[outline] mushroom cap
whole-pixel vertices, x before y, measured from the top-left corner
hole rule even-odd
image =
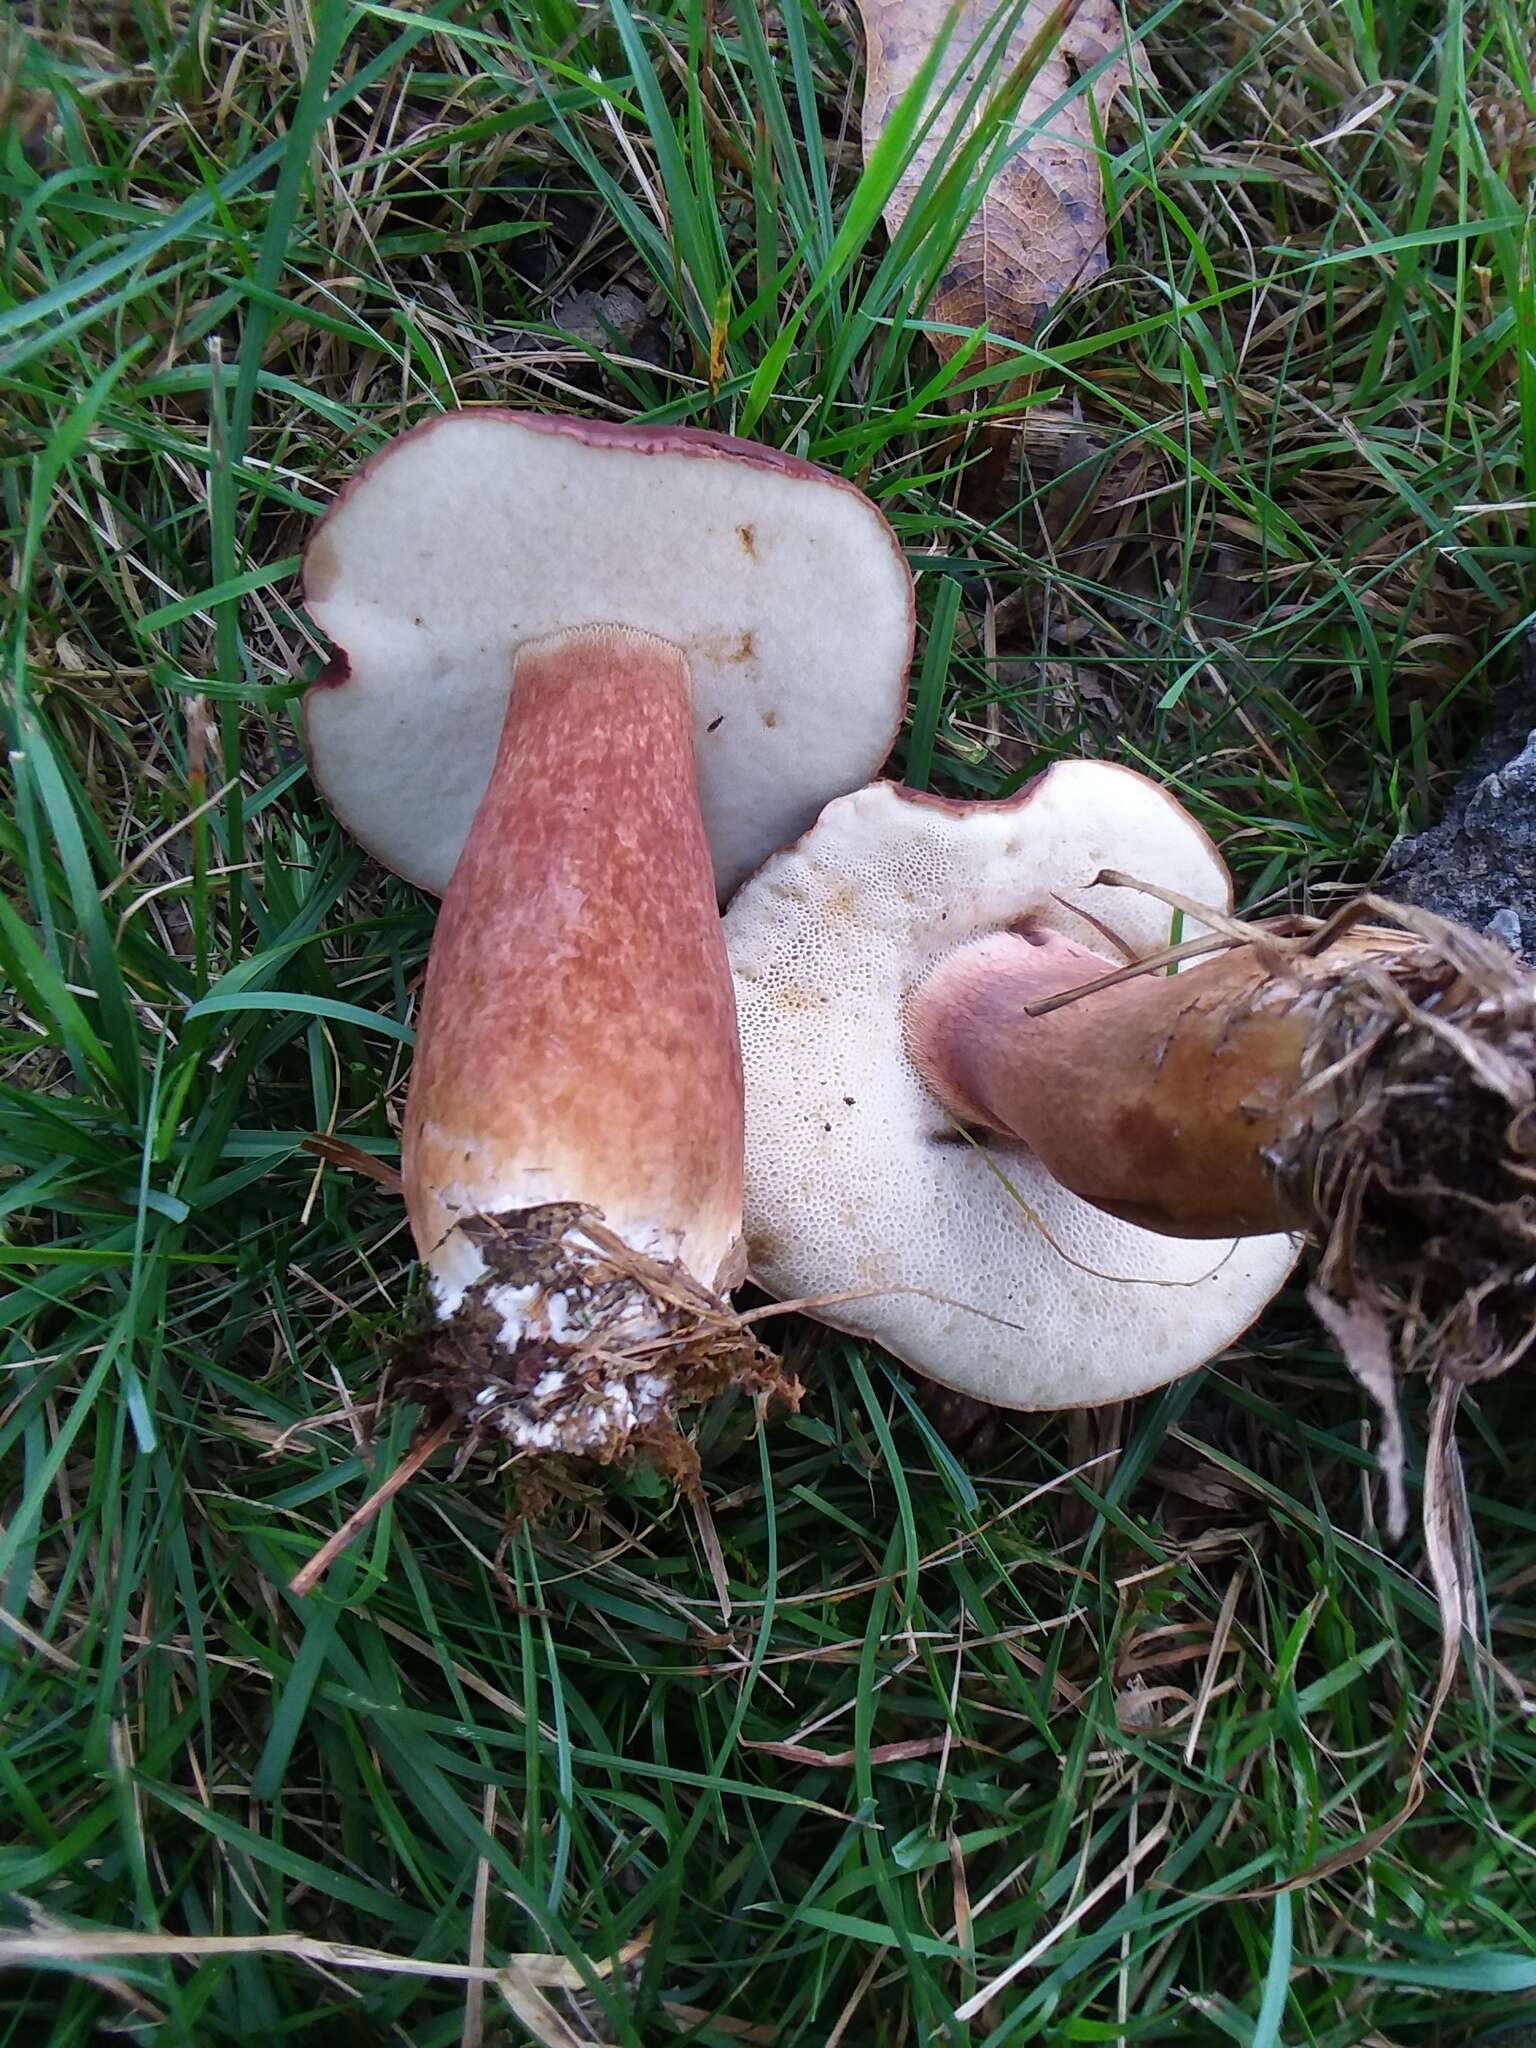
[[[773,850],[807,828],[827,798],[865,783],[886,757],[903,715],[913,636],[912,582],[894,532],[855,487],[789,455],[698,429],[619,425],[506,411],[474,410],[440,415],[393,441],[364,465],[314,530],[304,560],[305,605],[338,650],[303,702],[312,771],[344,825],[379,860],[424,889],[445,889],[487,783],[505,714],[515,653],[525,642],[581,626],[612,624],[652,633],[680,647],[690,663],[701,809],[722,897]]]
[[[1103,933],[1070,907],[1079,903],[1141,954],[1169,943],[1170,911],[1137,891],[1091,886],[1100,870],[1115,867],[1218,908],[1230,906],[1230,877],[1209,839],[1169,796],[1136,772],[1094,763],[1061,763],[1011,801],[959,805],[879,783],[832,803],[806,838],[775,856],[739,893],[725,919],[743,1048],[747,1103],[746,1238],[752,1277],[782,1299],[858,1295],[811,1312],[876,1341],[930,1378],[988,1402],[1024,1410],[1091,1405],[1127,1398],[1180,1376],[1232,1343],[1285,1280],[1297,1248],[1288,1236],[1190,1242],[1152,1233],[1115,1219],[1069,1193],[1016,1141],[959,1130],[921,1079],[904,1046],[904,1000],[940,960],[968,942],[1028,917],[1103,953]]]

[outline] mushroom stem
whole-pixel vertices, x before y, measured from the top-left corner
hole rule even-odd
[[[1234,949],[1177,974],[1148,972],[1039,1012],[1036,1006],[1112,975],[1115,964],[1045,926],[1029,925],[979,941],[946,960],[912,998],[908,1019],[912,1054],[929,1085],[958,1119],[1020,1138],[1071,1191],[1124,1220],[1177,1237],[1224,1237],[1297,1229],[1304,1219],[1267,1162],[1301,1082],[1307,1037],[1305,1007],[1281,996],[1253,948]]]
[[[667,1429],[676,1400],[709,1392],[764,1360],[720,1296],[741,1277],[743,1099],[733,997],[696,789],[688,662],[670,642],[619,627],[594,625],[521,649],[495,767],[444,898],[431,956],[403,1132],[403,1180],[411,1228],[430,1273],[439,1326],[408,1389],[520,1447],[611,1458],[651,1427]]]
[[[1407,1303],[1416,1323],[1454,1332],[1456,1353],[1482,1370],[1522,1352],[1531,1340],[1531,1290],[1536,1264],[1536,979],[1498,945],[1429,915],[1379,904],[1402,922],[1403,930],[1249,928],[1249,937],[1181,972],[1146,971],[1073,996],[1117,967],[1040,923],[983,938],[945,958],[908,1000],[907,1044],[920,1073],[954,1116],[1024,1141],[1053,1175],[1083,1199],[1137,1225],[1178,1237],[1208,1237],[1303,1229],[1327,1249],[1322,1283],[1337,1298]]]

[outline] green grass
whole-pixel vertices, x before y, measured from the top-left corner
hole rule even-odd
[[[842,470],[878,498],[913,558],[925,648],[898,769],[957,794],[1003,794],[1052,759],[1087,752],[1146,766],[1190,802],[1234,862],[1243,902],[1324,906],[1430,815],[1536,602],[1536,331],[1528,196],[1536,121],[1527,6],[1171,0],[1135,17],[1155,68],[1107,167],[1112,266],[1027,348],[1027,434],[1002,484],[983,480],[986,415],[1019,407],[971,364],[941,373],[921,325],[922,297],[984,170],[996,124],[939,176],[893,246],[857,149],[860,64],[846,9],[604,5],[44,4],[6,27],[0,326],[7,723],[14,800],[1,816],[5,1353],[0,1530],[2,1892],[47,1954],[0,1977],[0,2042],[83,2044],[111,2023],[153,2042],[1019,2042],[1462,2043],[1536,2011],[1536,1732],[1490,1664],[1469,1655],[1433,1742],[1423,1805],[1392,1833],[1439,1647],[1420,1554],[1377,1541],[1360,1395],[1291,1299],[1222,1367],[1138,1404],[1116,1430],[1046,1418],[956,1459],[895,1367],[807,1324],[784,1332],[810,1398],[766,1433],[728,1404],[703,1422],[707,1518],[637,1474],[530,1529],[509,1523],[510,1482],[418,1482],[306,1603],[283,1583],[408,1443],[412,1416],[373,1410],[370,1390],[416,1284],[398,1202],[300,1149],[317,1129],[391,1162],[431,908],[343,841],[307,780],[290,713],[320,652],[297,607],[294,558],[311,520],[363,453],[436,407],[493,400],[746,429]],[[1536,1617],[1536,1454],[1523,1387],[1496,1383],[1468,1401],[1463,1428],[1491,1652],[1529,1674]],[[456,1966],[560,1958],[567,1988],[487,1990],[481,2018]],[[624,283],[643,308],[607,346],[572,338],[573,298]],[[308,1936],[418,1961],[411,1975],[290,1953]],[[108,1958],[80,1936],[139,1936]]]

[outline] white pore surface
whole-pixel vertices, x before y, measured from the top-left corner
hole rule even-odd
[[[387,451],[330,513],[306,569],[309,612],[352,663],[349,681],[311,691],[305,712],[314,773],[346,827],[383,862],[420,886],[440,892],[448,882],[494,761],[517,648],[528,639],[587,624],[614,622],[658,634],[684,649],[692,671],[701,804],[722,895],[812,822],[825,799],[868,781],[886,756],[905,701],[911,606],[909,575],[888,527],[856,491],[720,455],[587,446],[571,435],[532,431],[511,417],[453,413]]]
[[[1034,1409],[1097,1404],[1133,1395],[1180,1375],[1233,1341],[1282,1282],[1294,1257],[1288,1237],[1198,1243],[1156,1235],[1108,1217],[1062,1189],[1022,1146],[987,1134],[970,1144],[925,1087],[903,1049],[903,999],[949,951],[1028,915],[1102,953],[1105,939],[1057,899],[1082,903],[1140,953],[1168,944],[1171,912],[1145,894],[1088,886],[1103,867],[1117,868],[1225,909],[1230,882],[1209,841],[1155,785],[1130,771],[1085,762],[1058,765],[1022,804],[945,812],[879,784],[832,803],[808,838],[771,861],[739,894],[726,918],[743,1046],[747,1093],[746,1235],[752,1276],[785,1300],[867,1290],[867,1297],[814,1311],[826,1320],[874,1339],[933,1379],[995,1404]],[[1112,1077],[1085,1073],[1084,1089],[1112,1085]]]

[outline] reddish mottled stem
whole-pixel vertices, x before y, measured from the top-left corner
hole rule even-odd
[[[493,776],[445,896],[432,952],[405,1122],[403,1163],[407,1204],[419,1250],[449,1287],[463,1282],[465,1246],[452,1229],[458,1217],[564,1202],[589,1203],[636,1250],[680,1262],[708,1289],[732,1282],[739,1253],[742,1164],[742,1083],[731,985],[696,792],[687,661],[673,646],[647,635],[605,625],[564,634],[521,651]]]

